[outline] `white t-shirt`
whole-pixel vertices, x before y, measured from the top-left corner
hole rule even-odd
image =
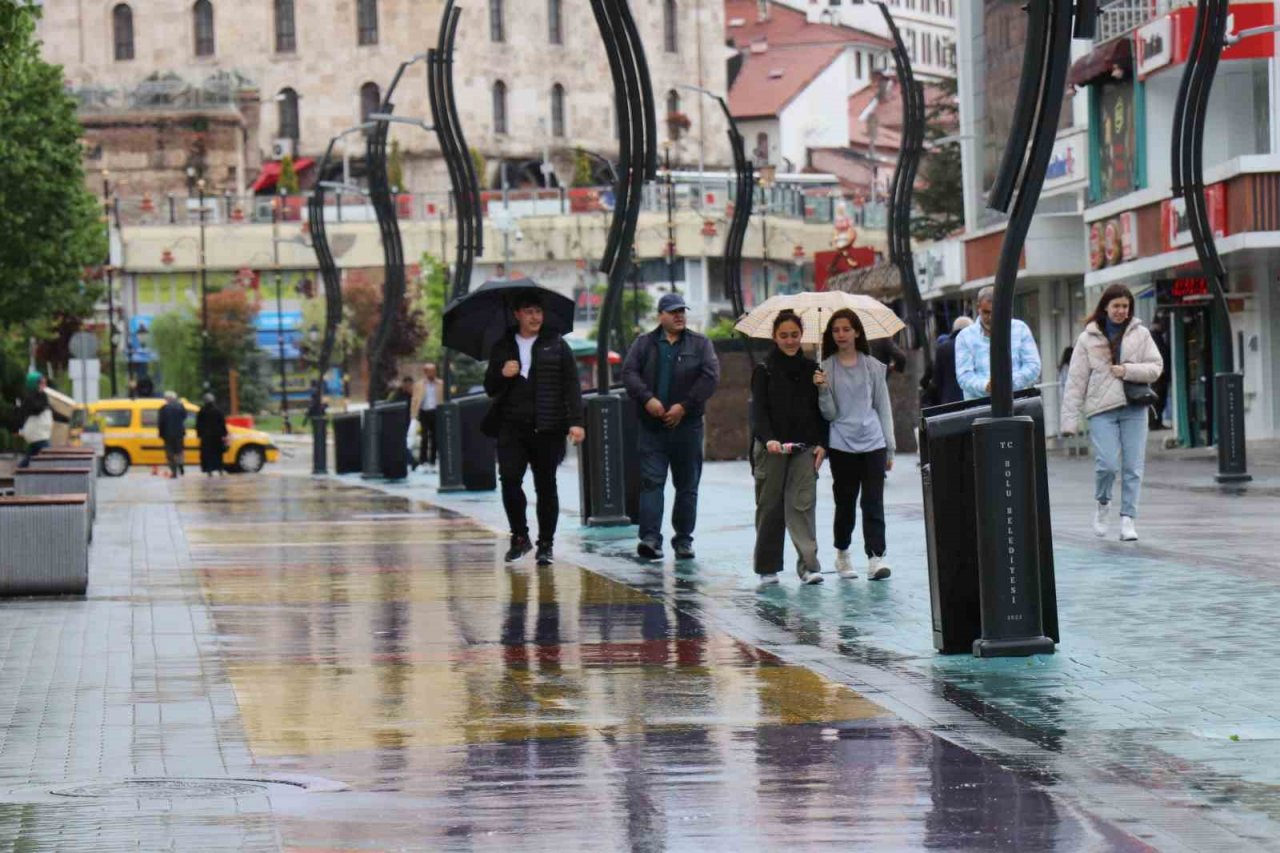
[[[516,342],[518,347],[520,364],[520,375],[528,380],[532,362],[532,353],[534,345],[537,340],[537,336],[527,338],[518,334],[516,334]]]
[[[426,380],[423,399],[420,408],[425,411],[430,411],[436,409],[438,404],[436,397],[436,388],[434,380]]]

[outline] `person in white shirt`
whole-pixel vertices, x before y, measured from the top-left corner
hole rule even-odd
[[[411,410],[417,418],[421,428],[420,439],[419,464],[431,468],[435,467],[437,460],[436,408],[444,401],[444,382],[437,376],[437,366],[433,363],[426,363],[423,367],[423,379],[415,384],[411,405]]]

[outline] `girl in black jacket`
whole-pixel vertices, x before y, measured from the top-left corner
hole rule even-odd
[[[784,531],[790,535],[798,556],[797,567],[802,584],[822,583],[817,552],[815,509],[817,474],[825,458],[828,426],[819,409],[818,389],[813,380],[819,366],[801,352],[802,322],[794,312],[782,311],[773,323],[774,348],[752,375],[753,470],[757,505],[754,568],[765,584],[777,583],[784,559]]]

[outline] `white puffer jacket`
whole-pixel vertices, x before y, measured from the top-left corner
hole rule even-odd
[[[1079,420],[1082,413],[1086,418],[1104,412],[1124,407],[1127,403],[1124,391],[1124,382],[1151,383],[1158,380],[1164,369],[1163,359],[1151,335],[1138,318],[1132,318],[1121,341],[1120,363],[1125,369],[1123,380],[1112,376],[1111,369],[1113,363],[1110,344],[1105,334],[1092,320],[1078,338],[1071,358],[1061,412],[1061,431],[1065,433],[1079,432]]]

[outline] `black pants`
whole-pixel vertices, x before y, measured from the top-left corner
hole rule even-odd
[[[883,500],[887,453],[885,449],[862,453],[852,453],[831,449],[828,456],[832,473],[835,510],[833,530],[835,549],[845,550],[849,548],[856,523],[855,506],[861,492],[861,503],[865,552],[868,557],[884,556],[886,552],[884,504]]]
[[[419,464],[428,465],[435,465],[437,460],[437,443],[436,439],[437,409],[419,410],[418,417],[421,429],[420,434],[420,443]]]
[[[523,488],[523,480],[527,470],[532,467],[536,496],[536,508],[539,544],[553,544],[559,513],[556,471],[563,458],[565,449],[565,436],[561,433],[538,433],[529,423],[503,423],[497,441],[497,455],[503,502],[512,536],[528,536],[527,501]]]

